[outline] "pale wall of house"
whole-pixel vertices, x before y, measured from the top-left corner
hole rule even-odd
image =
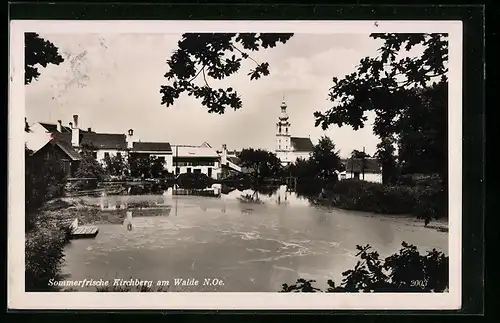
[[[285,151],[279,151],[275,152],[277,156],[283,164],[291,163],[295,163],[296,160],[300,158],[307,160],[308,160],[310,156],[310,152],[305,152]]]
[[[209,169],[213,169],[212,170],[211,178],[216,179],[218,179],[220,172],[221,174],[221,169],[218,164],[217,162],[215,166],[179,166],[179,174],[183,174],[188,173],[188,168],[190,168],[192,173],[194,173],[195,169],[198,169],[202,171],[200,172],[208,176],[209,174]],[[175,171],[175,165],[174,167],[174,173]]]
[[[376,173],[365,173],[364,178],[365,181],[377,183],[382,183],[382,174]],[[353,175],[351,175],[351,172],[344,172],[346,173],[341,173],[341,175],[339,177],[340,180],[345,179],[349,179],[353,177]],[[359,179],[363,179],[363,175],[361,173],[359,176]]]
[[[301,158],[307,160],[310,158],[310,152],[293,152],[293,159],[294,163],[297,159]]]
[[[120,150],[112,149],[99,149],[101,150],[97,150],[97,155],[96,159],[100,162],[103,162],[105,157],[106,153],[109,154],[110,157],[114,157],[119,152],[121,153],[124,158],[126,153]]]

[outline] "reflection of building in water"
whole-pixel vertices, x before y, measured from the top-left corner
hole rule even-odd
[[[131,231],[132,229],[132,213],[131,211],[127,211],[126,215],[126,219],[125,217],[123,224],[124,225],[126,226],[128,231]]]
[[[277,193],[277,203],[280,204],[288,204],[288,193],[287,186],[285,185],[281,185],[278,190]]]
[[[216,197],[220,197],[222,191],[218,188],[211,187],[213,188],[201,189],[197,189],[179,188],[175,189],[172,194],[174,195],[185,196],[199,196]]]

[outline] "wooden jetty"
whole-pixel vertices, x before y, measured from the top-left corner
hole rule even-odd
[[[77,218],[73,220],[73,222],[69,225],[70,233],[70,238],[73,239],[90,238],[94,238],[98,233],[98,227],[91,225],[81,225],[83,226],[78,225],[78,218]]]

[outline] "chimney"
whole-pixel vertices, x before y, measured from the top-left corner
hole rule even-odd
[[[57,122],[57,132],[60,132],[58,133],[62,132],[62,122],[63,121],[59,120]]]
[[[78,115],[73,115],[73,120],[75,129],[76,128],[78,128]]]
[[[69,125],[72,130],[73,127],[73,123],[71,122],[69,122]]]
[[[128,131],[127,140],[126,139],[127,143],[127,147],[128,149],[132,149],[133,147],[134,138],[133,137],[133,129],[129,129]]]
[[[89,134],[91,131],[92,133],[92,130],[90,126],[88,129]]]
[[[224,144],[222,146],[222,151],[221,164],[226,165],[227,163],[227,146],[228,145]]]
[[[80,134],[78,126],[78,115],[73,115],[73,120],[74,122],[72,126],[72,146],[75,147],[79,147],[80,143]]]

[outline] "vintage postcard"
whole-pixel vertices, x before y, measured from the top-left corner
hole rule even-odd
[[[457,309],[461,307],[462,77],[462,25],[461,21],[179,21],[18,21],[11,21],[10,46],[8,265],[8,308],[19,309]]]

